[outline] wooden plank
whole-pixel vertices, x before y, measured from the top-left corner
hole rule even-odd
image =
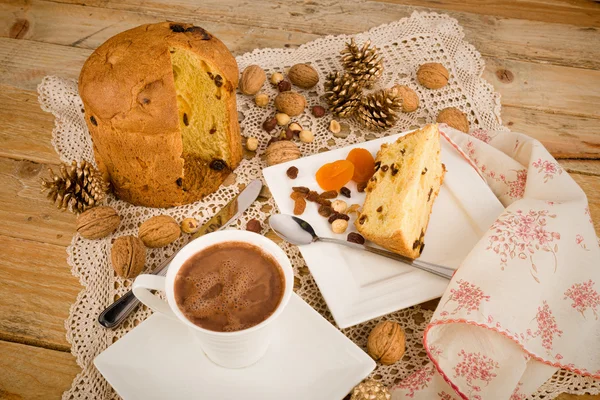
[[[0,235],[4,235],[28,240],[54,244],[64,247],[70,244],[72,236],[75,232],[75,216],[68,212],[59,211],[46,199],[44,194],[40,192],[40,178],[48,176],[45,165],[31,162],[0,158],[0,213]],[[63,254],[64,259],[67,254]]]
[[[580,186],[583,189],[587,196],[591,215],[597,235],[600,237],[600,177],[574,173],[570,174],[573,178]]]
[[[73,356],[69,353],[19,344],[0,341],[0,391],[0,398],[7,400],[36,400],[59,399],[64,391],[70,387],[73,380],[80,370]]]
[[[36,0],[23,12],[16,5],[0,7],[0,20],[6,21],[5,36],[10,35],[11,27],[20,27],[25,20],[29,25],[26,31],[18,30],[24,39],[94,48],[109,37],[122,30],[143,23],[158,20],[181,20],[198,23],[215,34],[229,45],[233,42],[227,35],[237,31],[238,36],[255,35],[256,28],[267,30],[269,35],[263,46],[252,39],[253,47],[280,47],[289,41],[284,35],[305,35],[353,34],[409,16],[413,11],[431,11],[427,8],[369,1],[364,2],[324,3],[317,6],[312,2],[292,3],[281,1],[256,0],[250,3],[240,3],[234,0],[212,0],[199,3],[194,0],[180,0],[175,8],[167,1],[130,0],[122,2],[108,2],[101,0],[83,0],[84,7],[79,6],[80,0],[68,6]],[[600,68],[600,47],[595,45],[600,39],[600,32],[594,28],[583,28],[573,25],[546,23],[459,12],[447,12],[465,28],[465,38],[483,54],[493,57],[525,60],[586,68]],[[59,31],[54,26],[62,26]]]
[[[503,124],[514,131],[524,133],[541,141],[555,158],[570,158],[595,159],[600,158],[600,123],[598,119],[517,107],[508,106],[503,103],[501,115]],[[495,84],[496,88],[502,84]]]
[[[571,173],[575,173],[585,175],[600,176],[600,161],[582,160],[576,160],[570,159],[568,160],[560,160],[559,162],[567,172]]]
[[[68,316],[70,306],[75,300],[81,288],[76,278],[72,276],[66,260],[67,256],[65,247],[13,238],[0,235],[0,245],[4,252],[0,260],[0,339],[13,341],[66,351],[70,348],[65,336],[64,321]]]
[[[37,93],[15,88],[10,86],[0,85],[0,156],[18,159],[26,159],[41,163],[58,164],[60,160],[50,142],[54,121],[52,114],[42,111],[37,100]]]

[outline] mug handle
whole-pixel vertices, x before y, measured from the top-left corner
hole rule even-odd
[[[132,287],[133,295],[144,304],[152,309],[153,311],[161,313],[171,318],[178,319],[166,301],[164,301],[157,296],[151,293],[150,290],[158,290],[165,291],[165,277],[161,276],[146,274],[142,274],[137,277],[133,283]]]

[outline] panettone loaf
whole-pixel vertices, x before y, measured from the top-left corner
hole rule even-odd
[[[216,190],[227,176],[240,162],[242,153],[235,94],[239,74],[236,61],[223,43],[201,28],[189,24],[165,22],[140,26],[112,37],[94,51],[83,67],[79,81],[79,91],[84,104],[86,121],[92,137],[96,161],[101,172],[109,179],[118,197],[135,204],[153,207],[168,207],[192,202]]]
[[[440,156],[440,137],[437,125],[431,124],[421,129],[401,137],[394,143],[382,145],[377,155],[375,167],[376,171],[366,187],[366,198],[362,210],[355,223],[358,230],[365,238],[387,249],[414,259],[419,257],[424,247],[424,238],[433,204],[439,192],[445,172]]]

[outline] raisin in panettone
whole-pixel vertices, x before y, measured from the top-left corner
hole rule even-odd
[[[155,207],[167,207],[189,203],[215,191],[241,160],[241,140],[236,107],[236,90],[239,72],[235,59],[224,44],[202,28],[188,24],[166,22],[140,26],[112,37],[94,51],[83,67],[79,81],[79,91],[84,104],[86,121],[92,138],[96,160],[100,170],[110,181],[118,197],[134,204]]]
[[[358,230],[364,237],[387,249],[411,258],[418,258],[423,250],[425,234],[434,202],[439,192],[445,173],[445,166],[441,163],[440,150],[440,136],[437,125],[431,124],[421,129],[400,137],[396,142],[382,145],[376,157],[375,173],[366,187],[366,198],[362,210],[355,223]]]

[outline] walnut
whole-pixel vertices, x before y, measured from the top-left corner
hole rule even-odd
[[[244,69],[239,83],[241,92],[247,95],[254,95],[259,92],[263,85],[266,79],[266,75],[264,71],[260,66],[256,65],[250,65]]]
[[[425,63],[418,68],[417,74],[417,78],[420,84],[430,89],[438,89],[444,87],[448,82],[449,76],[449,72],[442,64],[438,63]]]
[[[291,141],[276,141],[269,145],[265,152],[266,161],[268,166],[270,166],[297,159],[301,157],[301,153],[297,145]]]
[[[140,227],[138,232],[138,236],[147,247],[154,248],[163,247],[171,243],[180,237],[181,232],[179,224],[172,217],[165,215],[159,215],[151,218],[145,221]]]
[[[466,115],[461,111],[454,107],[450,107],[444,109],[440,111],[436,119],[437,123],[444,123],[451,127],[464,132],[467,133],[469,132],[469,122]]]
[[[402,99],[402,112],[409,113],[414,111],[418,109],[419,103],[419,99],[417,93],[412,89],[407,86],[401,85],[396,85],[393,87],[397,93]]]
[[[389,321],[382,321],[372,330],[368,338],[367,349],[368,354],[375,360],[384,365],[391,365],[401,359],[405,352],[405,335],[401,327],[397,322]]]
[[[117,274],[119,276],[123,278],[134,278],[141,273],[144,267],[146,254],[146,250],[141,240],[134,236],[129,235],[117,238],[112,245],[111,252],[111,260],[113,268]]]
[[[317,71],[311,66],[307,64],[297,64],[292,66],[288,72],[288,77],[293,84],[302,88],[307,89],[314,87],[318,83],[319,77]]]
[[[77,232],[83,237],[87,239],[97,239],[102,238],[116,231],[120,223],[121,219],[116,210],[111,207],[105,206],[97,206],[84,212],[77,217]]]
[[[278,94],[274,101],[275,108],[280,112],[284,113],[291,117],[296,116],[302,114],[306,106],[306,100],[304,96],[296,92],[290,91],[286,91]]]

